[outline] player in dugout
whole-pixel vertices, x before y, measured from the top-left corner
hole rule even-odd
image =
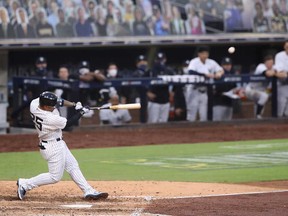
[[[102,125],[107,124],[116,126],[125,124],[130,123],[130,122],[132,118],[128,110],[129,109],[118,109],[114,110],[110,109],[103,109],[99,111],[99,117]],[[112,95],[108,103],[102,106],[106,106],[117,105],[119,104],[119,96],[117,95]]]

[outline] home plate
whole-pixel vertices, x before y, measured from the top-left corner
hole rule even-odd
[[[85,204],[73,204],[69,205],[60,205],[61,207],[72,208],[91,208],[92,206],[93,205]]]

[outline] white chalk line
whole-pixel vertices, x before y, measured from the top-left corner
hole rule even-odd
[[[147,201],[153,200],[170,199],[176,199],[199,198],[218,197],[235,196],[246,195],[250,195],[275,193],[279,193],[288,192],[288,190],[273,190],[271,191],[252,192],[239,193],[221,194],[200,195],[188,196],[167,197],[161,197],[143,196],[136,196],[138,197],[132,196],[118,196],[118,198],[136,198],[143,199]],[[135,209],[135,211],[130,215],[133,216],[141,216],[141,214],[144,210],[145,209]],[[163,215],[155,214],[158,216],[171,216],[169,215]],[[148,212],[147,214],[150,216],[150,215]],[[151,216],[155,215],[153,214],[151,214]],[[140,212],[138,211],[140,210]]]
[[[153,200],[168,199],[178,199],[193,198],[197,198],[216,197],[221,197],[230,196],[249,195],[265,194],[274,193],[279,193],[288,192],[288,190],[270,190],[272,191],[268,191],[250,192],[237,193],[223,194],[214,194],[202,195],[184,196],[166,197],[162,197],[144,196],[120,196],[110,197],[113,198],[118,198],[143,199],[147,201]]]

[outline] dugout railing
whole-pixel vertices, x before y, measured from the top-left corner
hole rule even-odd
[[[13,77],[13,93],[11,102],[12,104],[10,118],[11,116],[11,126],[22,127],[33,127],[32,122],[29,118],[25,119],[25,115],[29,114],[28,108],[32,97],[30,94],[38,95],[38,93],[48,90],[52,91],[58,89],[68,90],[69,94],[68,98],[64,98],[73,101],[79,101],[79,91],[81,88],[92,89],[97,89],[123,86],[128,87],[133,87],[137,89],[139,93],[141,104],[141,108],[139,114],[139,122],[144,123],[146,122],[147,104],[146,92],[150,85],[180,85],[200,83],[207,85],[208,101],[208,119],[210,122],[213,118],[213,85],[225,85],[225,83],[236,83],[242,85],[248,84],[250,82],[265,82],[269,81],[272,83],[271,102],[271,117],[277,117],[277,77],[267,79],[267,78],[263,76],[243,74],[244,75],[229,75],[223,76],[220,80],[210,79],[205,79],[204,77],[193,75],[183,75],[161,76],[154,78],[126,78],[110,79],[103,82],[94,82],[86,83],[85,86],[81,85],[79,81],[65,81],[57,79],[45,79],[33,77]]]

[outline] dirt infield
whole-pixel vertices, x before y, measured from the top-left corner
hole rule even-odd
[[[15,215],[19,216],[36,215],[131,215],[135,216],[146,215],[213,215],[272,215],[287,215],[287,210],[288,182],[278,182],[268,183],[264,186],[222,184],[200,183],[166,182],[90,182],[96,188],[100,188],[108,192],[110,196],[106,201],[85,201],[81,196],[81,192],[72,181],[63,182],[39,188],[29,192],[23,201],[16,200],[16,187],[15,182],[1,182],[0,194],[0,215]]]
[[[0,189],[0,215],[11,215],[15,216],[34,215],[128,215],[138,216],[144,215],[217,215],[243,215],[254,216],[287,215],[288,209],[287,199],[288,195],[288,181],[282,181],[240,184],[222,184],[175,182],[108,182],[90,182],[94,187],[110,193],[108,200],[95,202],[83,200],[81,192],[72,181],[63,181],[54,185],[44,186],[29,192],[23,201],[16,200],[16,179],[12,182],[2,181]],[[120,146],[164,144],[168,143],[188,143],[243,140],[262,139],[288,138],[288,125],[284,119],[280,121],[258,121],[247,123],[241,121],[232,123],[180,124],[149,126],[132,126],[124,128],[111,128],[105,127],[77,129],[72,132],[65,132],[63,136],[70,148],[96,148]],[[37,151],[37,135],[33,134],[9,134],[1,136],[0,148],[1,152],[18,151]]]

